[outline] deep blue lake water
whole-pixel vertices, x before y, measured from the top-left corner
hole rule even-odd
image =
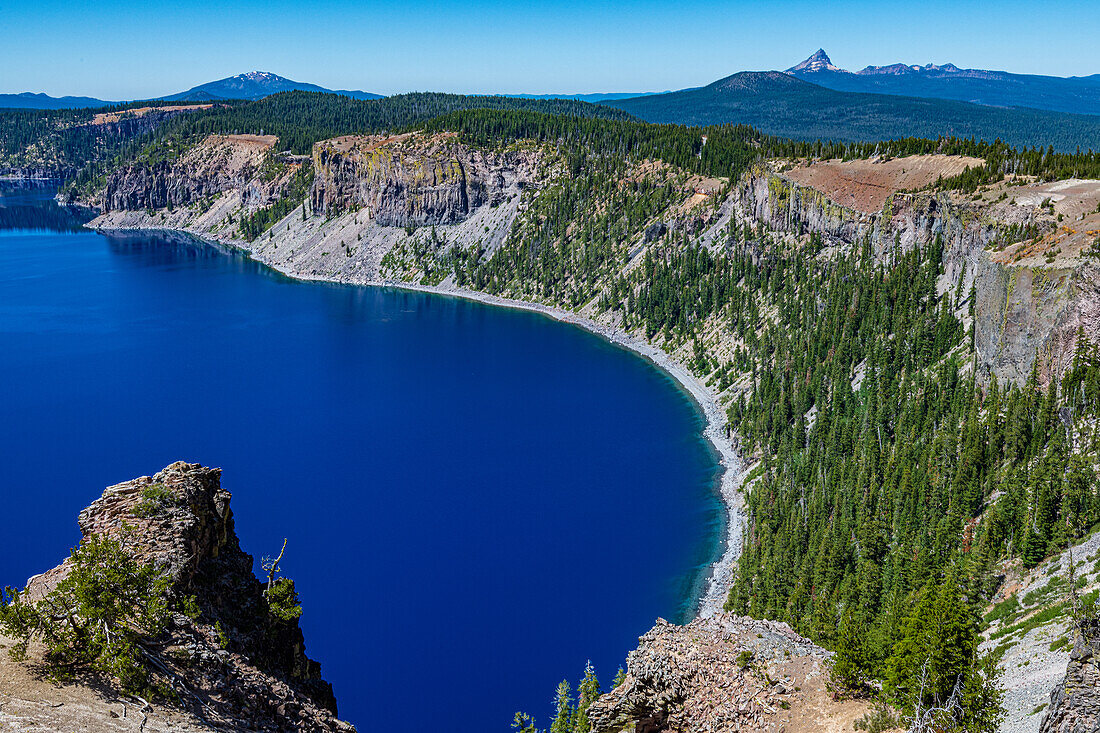
[[[53,191],[0,188],[0,486],[6,511],[0,538],[0,583],[15,585],[60,561],[79,538],[75,515],[109,486],[182,459],[222,467],[243,548],[258,558],[289,540],[284,567],[300,589],[307,648],[335,689],[341,715],[366,731],[505,731],[515,709],[527,710],[548,726],[554,685],[565,676],[575,683],[590,657],[605,685],[657,615],[676,620],[690,613],[701,571],[714,557],[723,511],[714,492],[716,460],[700,437],[701,415],[677,385],[655,366],[584,331],[531,313],[408,291],[296,283],[238,255],[181,237],[144,234],[106,236],[81,229],[49,199]]]

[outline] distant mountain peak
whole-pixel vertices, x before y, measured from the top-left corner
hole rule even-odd
[[[332,92],[318,85],[295,81],[268,71],[254,70],[197,86],[181,93],[162,98],[171,101],[206,101],[224,99],[260,99],[276,93],[297,90],[317,92]],[[339,90],[333,93],[358,99],[374,99],[381,95],[361,91]]]
[[[801,71],[808,72],[831,71],[845,71],[833,64],[825,51],[819,48],[815,53],[802,62],[788,69],[788,73]]]
[[[915,75],[927,78],[964,77],[990,79],[1002,79],[1006,78],[1006,72],[980,70],[982,69],[962,69],[952,63],[941,65],[930,63],[923,65],[909,65],[897,63],[892,65],[880,66],[868,66],[855,73],[861,76],[894,76]]]
[[[980,73],[973,70],[964,71],[952,63],[941,65],[929,63],[922,66],[913,64],[896,63],[888,65],[880,66],[869,65],[854,74],[865,76],[899,76],[915,74],[934,75],[945,75],[969,73]],[[815,53],[800,63],[786,70],[787,74],[812,74],[820,72],[837,72],[845,74],[852,73],[833,64],[824,49],[819,49]]]
[[[289,80],[271,72],[256,70],[240,74],[231,78],[258,82],[285,81]]]
[[[918,66],[913,66],[901,63],[896,63],[891,65],[879,66],[868,66],[856,73],[860,75],[901,75],[917,73],[922,69]]]

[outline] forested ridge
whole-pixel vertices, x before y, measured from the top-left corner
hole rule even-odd
[[[804,140],[828,139],[848,142],[885,140],[901,136],[934,138],[940,135],[1005,141],[1016,146],[1051,146],[1066,153],[1080,147],[1100,150],[1100,122],[1095,115],[1066,113],[1021,107],[994,107],[952,100],[837,91],[813,84],[780,72],[742,72],[698,88],[605,102],[650,122],[706,126],[733,122],[750,125],[770,134]]]
[[[946,699],[960,673],[966,685],[982,685],[973,675],[995,662],[976,655],[981,609],[993,597],[1000,562],[1018,557],[1030,568],[1100,522],[1095,469],[1098,446],[1097,419],[1100,406],[1100,351],[1081,337],[1071,372],[1042,390],[1035,371],[1025,385],[983,385],[976,380],[969,339],[953,312],[974,302],[953,289],[937,297],[935,283],[941,267],[938,245],[896,257],[888,268],[873,261],[867,250],[827,263],[795,259],[764,266],[765,288],[776,314],[754,346],[752,389],[729,410],[731,423],[762,462],[748,492],[749,530],[727,607],[738,612],[783,620],[838,653],[844,681],[857,688],[871,678],[882,680],[886,696],[905,710],[913,708],[923,661],[928,657],[936,683],[924,702]],[[969,729],[988,729],[972,719]]]
[[[99,156],[82,169],[70,186],[71,191],[85,193],[101,182],[106,172],[122,165],[150,165],[163,161],[173,162],[210,134],[261,134],[278,136],[278,148],[297,154],[309,154],[315,142],[345,135],[408,131],[433,118],[458,110],[473,108],[492,110],[519,109],[558,116],[564,119],[602,117],[618,120],[631,119],[627,113],[611,108],[573,100],[551,99],[547,100],[434,93],[411,93],[378,99],[360,100],[323,92],[291,91],[277,94],[252,102],[215,105],[212,109],[179,115],[119,147],[110,155]]]
[[[21,167],[43,167],[53,170],[58,177],[69,176],[88,165],[111,159],[127,147],[132,140],[150,131],[150,125],[138,116],[125,114],[127,110],[145,107],[163,107],[172,105],[162,101],[122,103],[98,108],[59,109],[0,109],[0,166]],[[119,122],[97,125],[91,124],[98,113],[121,113]]]

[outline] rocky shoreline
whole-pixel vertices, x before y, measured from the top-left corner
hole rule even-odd
[[[541,304],[511,299],[450,286],[428,286],[397,281],[382,280],[363,283],[370,286],[390,287],[462,298],[498,307],[512,308],[540,313],[555,320],[580,327],[646,359],[672,378],[691,398],[704,417],[703,435],[714,450],[721,468],[717,490],[727,510],[726,529],[721,557],[712,566],[705,590],[697,602],[696,617],[709,618],[721,612],[731,587],[735,564],[740,554],[745,520],[741,485],[751,466],[727,434],[725,412],[711,390],[663,350],[628,333],[577,314]],[[291,275],[297,279],[327,281],[323,278]]]
[[[536,312],[555,320],[580,327],[648,360],[673,379],[691,398],[704,417],[703,435],[717,456],[721,471],[716,489],[726,508],[726,529],[720,558],[713,564],[703,592],[696,602],[696,617],[709,618],[721,612],[732,583],[736,561],[740,554],[745,519],[741,484],[752,465],[742,454],[726,431],[725,412],[714,393],[671,356],[657,347],[622,330],[575,313],[538,303],[500,297],[451,285],[434,286],[387,279],[344,277],[328,277],[305,272],[268,257],[260,256],[243,241],[230,237],[211,237],[190,227],[179,228],[154,225],[128,224],[120,227],[115,221],[104,224],[91,221],[85,226],[100,231],[162,231],[188,235],[207,244],[232,248],[286,276],[305,282],[319,282],[376,287],[387,287],[461,298],[489,305]]]

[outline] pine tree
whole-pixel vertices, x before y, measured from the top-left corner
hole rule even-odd
[[[833,679],[844,688],[857,693],[866,683],[866,671],[869,665],[865,649],[866,641],[866,629],[860,617],[849,607],[842,616],[839,631],[839,637],[831,671]]]
[[[541,733],[536,727],[534,719],[528,714],[521,712],[516,712],[510,727],[518,733]]]
[[[590,733],[591,727],[587,714],[588,707],[601,695],[601,688],[594,669],[590,661],[585,665],[584,676],[577,688],[578,696],[576,711],[575,722],[572,733]]]
[[[550,727],[550,733],[573,733],[574,725],[575,710],[572,703],[570,686],[568,680],[562,680],[558,685],[555,696],[556,716]]]

